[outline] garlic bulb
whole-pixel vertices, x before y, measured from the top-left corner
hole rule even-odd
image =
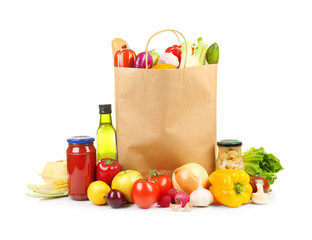
[[[209,190],[203,188],[201,178],[199,178],[198,181],[198,188],[191,193],[190,196],[190,202],[191,202],[193,206],[203,207],[207,207],[208,206],[213,202],[213,196]]]

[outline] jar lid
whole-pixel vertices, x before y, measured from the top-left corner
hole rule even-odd
[[[219,141],[217,143],[218,146],[225,147],[235,147],[242,146],[242,142],[238,140],[234,139],[227,139]]]
[[[67,142],[70,143],[88,143],[93,142],[96,140],[92,137],[88,136],[74,136],[72,137],[67,139]]]

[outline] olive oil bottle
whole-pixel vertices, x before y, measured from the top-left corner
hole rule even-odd
[[[104,105],[99,105],[100,121],[99,127],[98,127],[96,139],[97,139],[97,164],[101,159],[108,158],[112,158],[116,160],[117,160],[117,153],[116,134],[115,130],[112,124],[111,113],[111,104],[106,104]]]

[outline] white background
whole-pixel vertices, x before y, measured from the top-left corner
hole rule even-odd
[[[0,2],[0,21],[1,139],[1,218],[2,222],[0,234],[1,239],[56,239],[110,239],[114,237],[128,239],[185,239],[200,236],[205,239],[270,239],[286,237],[306,239],[311,238],[311,171],[312,167],[311,146],[311,66],[312,47],[311,28],[312,16],[308,1],[106,1],[72,1],[66,0],[42,1],[11,1]],[[114,82],[111,40],[116,37],[124,38],[136,52],[142,51],[149,36],[160,29],[174,28],[184,33],[186,38],[194,42],[200,35],[208,45],[216,41],[220,47],[220,58],[218,72],[218,139],[237,138],[243,141],[243,150],[252,147],[263,147],[278,157],[285,169],[278,174],[278,178],[272,187],[271,202],[267,205],[247,205],[234,209],[220,206],[194,210],[188,213],[156,208],[141,210],[135,206],[116,210],[107,206],[99,207],[88,201],[79,202],[68,199],[40,200],[25,197],[27,183],[41,184],[42,180],[38,175],[47,161],[65,159],[68,136],[85,134],[95,136],[99,121],[98,104],[114,103]],[[156,37],[150,45],[160,53],[176,42],[174,36],[167,33]]]

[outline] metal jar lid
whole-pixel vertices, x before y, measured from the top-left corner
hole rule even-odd
[[[92,137],[88,136],[74,136],[72,137],[67,139],[67,142],[70,143],[88,143],[93,142],[96,140]]]
[[[242,142],[238,140],[234,139],[227,139],[219,141],[217,143],[218,146],[225,147],[235,147],[242,146]]]

